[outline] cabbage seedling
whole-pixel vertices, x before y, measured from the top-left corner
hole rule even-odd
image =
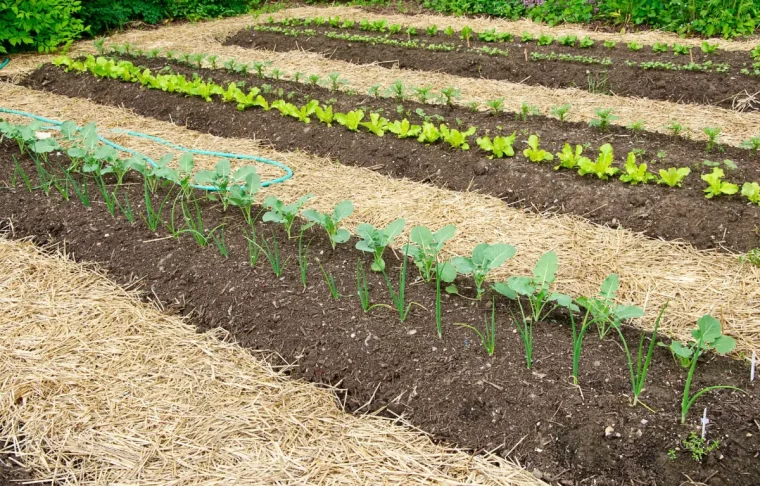
[[[314,197],[312,194],[307,194],[290,204],[286,204],[274,196],[267,196],[263,203],[263,207],[269,210],[262,216],[262,221],[267,222],[274,222],[283,224],[286,230],[288,237],[292,239],[291,230],[300,209],[304,204]]]
[[[616,174],[620,170],[612,166],[613,160],[613,147],[609,144],[604,144],[600,149],[600,153],[596,161],[592,162],[590,159],[580,160],[578,164],[579,169],[578,174],[582,176],[588,174],[596,175],[599,179],[606,180],[611,176]]]
[[[709,199],[723,194],[730,195],[736,194],[738,192],[739,188],[737,184],[730,183],[722,180],[725,174],[722,168],[714,167],[712,173],[700,175],[702,180],[708,183],[708,187],[704,189],[705,197]]]
[[[371,269],[376,272],[382,272],[385,268],[385,262],[383,259],[383,254],[385,250],[401,232],[405,224],[405,220],[402,217],[392,222],[384,229],[376,228],[372,225],[368,223],[363,223],[359,224],[356,230],[356,234],[363,239],[356,243],[356,248],[361,251],[367,252],[373,254],[373,262],[371,265]]]
[[[524,156],[532,162],[537,163],[553,160],[553,155],[545,150],[539,149],[540,138],[536,135],[530,135],[528,141],[528,148],[523,151]]]
[[[521,313],[521,321],[515,318],[514,322],[525,346],[527,368],[531,368],[532,364],[533,344],[533,325],[543,319],[560,306],[570,308],[573,299],[566,295],[549,291],[555,279],[558,266],[558,260],[555,252],[549,250],[538,261],[531,276],[512,276],[505,282],[496,283],[492,286],[493,290],[517,302]],[[522,301],[523,297],[528,300],[528,310],[524,307]]]
[[[653,174],[647,171],[647,163],[636,164],[636,157],[634,152],[630,152],[627,157],[625,168],[626,173],[621,176],[620,180],[632,185],[643,184],[647,184],[649,181],[656,180],[656,176]]]
[[[488,136],[476,138],[477,143],[480,148],[485,151],[494,154],[489,156],[492,160],[494,157],[501,158],[505,156],[510,157],[514,156],[515,154],[513,146],[516,136],[516,132],[506,137],[496,136],[492,141]]]
[[[723,385],[709,386],[690,396],[690,389],[697,363],[703,351],[712,350],[720,354],[730,353],[736,347],[736,342],[732,337],[723,335],[720,322],[711,315],[707,314],[697,320],[697,329],[693,330],[691,334],[695,341],[691,343],[673,341],[669,346],[672,352],[680,358],[689,360],[690,364],[682,398],[681,411],[681,424],[685,423],[689,409],[700,396],[710,391],[720,389],[731,389],[746,393],[737,387]]]
[[[344,228],[339,227],[339,223],[354,213],[354,206],[350,200],[345,200],[340,203],[334,208],[332,213],[321,213],[313,209],[308,209],[303,212],[303,217],[312,223],[320,226],[327,232],[332,248],[335,249],[337,244],[347,242],[350,237],[350,233]]]
[[[230,203],[226,195],[235,181],[244,180],[248,174],[255,171],[254,167],[247,166],[241,167],[235,171],[234,176],[231,172],[231,167],[229,159],[222,159],[216,163],[215,170],[204,170],[198,171],[195,175],[195,182],[200,185],[212,187],[215,192],[209,192],[209,199],[215,200],[220,198],[223,205],[224,212]]]
[[[252,209],[255,194],[261,189],[260,179],[254,168],[250,169],[254,169],[245,174],[242,185],[235,185],[231,187],[228,194],[221,197],[226,198],[229,204],[240,208],[246,222],[249,226],[253,226]]]
[[[610,108],[606,109],[599,108],[594,111],[598,118],[595,118],[589,121],[589,126],[598,128],[600,131],[604,131],[608,129],[611,122],[619,118],[611,113],[614,111]]]
[[[664,184],[670,187],[681,187],[682,182],[685,177],[689,175],[691,170],[687,167],[681,168],[668,168],[667,170],[659,169],[659,179],[657,180],[658,184]]]
[[[446,242],[454,236],[456,229],[454,225],[447,225],[434,233],[425,226],[417,226],[412,229],[410,235],[411,243],[404,246],[403,251],[411,257],[418,268],[423,279],[429,283],[433,277],[433,270],[437,263],[439,254]]]
[[[455,257],[451,261],[459,274],[468,275],[472,275],[476,288],[476,299],[481,300],[484,291],[483,285],[488,273],[492,270],[499,267],[507,260],[515,255],[516,250],[513,246],[506,244],[495,244],[481,243],[474,248],[471,257]],[[456,286],[452,284],[446,289],[451,293],[458,293]]]

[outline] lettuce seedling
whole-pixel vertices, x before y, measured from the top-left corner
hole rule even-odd
[[[558,268],[558,259],[555,252],[549,250],[538,261],[531,276],[512,276],[505,282],[496,283],[492,286],[493,290],[517,302],[521,313],[521,320],[513,319],[525,346],[527,368],[531,368],[532,364],[533,344],[533,324],[539,322],[560,306],[569,308],[573,305],[572,298],[566,295],[549,291],[556,277],[556,272]],[[523,298],[528,300],[528,310],[524,307],[522,302]]]
[[[632,51],[638,51],[642,49],[644,45],[634,41],[631,42],[627,43],[627,47]]]
[[[560,168],[573,169],[577,168],[578,164],[582,160],[586,163],[590,163],[589,159],[582,156],[583,148],[581,145],[576,145],[574,152],[572,148],[568,143],[565,143],[561,153],[555,154],[560,161],[560,164],[555,166],[553,170],[559,170]]]
[[[760,185],[756,182],[745,182],[742,186],[741,191],[741,195],[747,198],[751,203],[755,204],[760,205]]]
[[[370,113],[370,120],[366,122],[361,122],[360,125],[368,129],[372,133],[376,135],[381,137],[384,135],[388,121],[387,119],[382,117],[377,113]]]
[[[605,48],[610,49],[614,48],[616,45],[616,41],[610,40],[604,41],[604,44],[603,44]]]
[[[293,104],[292,104],[280,99],[272,102],[271,107],[277,109],[284,116],[290,116],[304,123],[310,123],[310,119],[309,116],[314,113],[319,104],[318,100],[312,100],[305,105],[299,108]]]
[[[652,48],[653,52],[662,53],[667,52],[669,47],[667,43],[665,43],[655,42],[652,46]]]
[[[336,113],[334,116],[336,122],[344,126],[351,131],[357,131],[360,123],[364,116],[364,112],[360,110],[349,111],[349,112],[345,114],[341,113]]]
[[[269,104],[263,96],[259,94],[260,90],[257,88],[252,88],[246,96],[241,92],[235,95],[235,99],[238,103],[237,108],[239,111],[243,111],[248,108],[258,106],[262,108],[267,112],[270,108]]]
[[[332,105],[323,106],[322,107],[318,106],[315,106],[314,113],[321,122],[326,124],[329,127],[331,127],[334,120],[334,116],[333,109]]]
[[[541,34],[538,39],[537,41],[537,45],[541,46],[545,46],[549,45],[554,41],[554,37],[550,35],[546,34]]]
[[[506,137],[496,136],[491,140],[488,136],[476,138],[477,143],[480,148],[485,151],[494,154],[489,156],[492,160],[494,157],[501,158],[505,156],[510,157],[516,155],[512,146],[516,137],[516,132]]]
[[[444,141],[448,143],[453,148],[460,148],[463,150],[469,150],[469,145],[467,142],[467,138],[473,135],[476,131],[476,127],[471,127],[466,131],[462,132],[456,129],[450,128],[444,124],[440,124],[440,132]]]
[[[402,217],[392,222],[384,229],[376,228],[372,225],[367,223],[362,223],[357,226],[356,234],[363,239],[358,241],[355,246],[358,250],[373,254],[373,262],[371,265],[371,269],[376,272],[382,272],[385,268],[385,262],[383,259],[383,254],[385,250],[401,232],[405,224],[405,220]]]
[[[609,144],[604,144],[600,149],[600,153],[596,161],[592,162],[588,159],[579,161],[578,168],[579,166],[578,174],[582,176],[588,174],[596,175],[599,179],[606,180],[611,176],[616,174],[620,170],[612,166],[613,160],[613,147]]]
[[[656,180],[656,176],[653,174],[647,171],[647,163],[636,164],[636,157],[634,152],[630,152],[627,157],[625,168],[626,173],[621,176],[620,180],[632,185],[643,184],[647,184],[649,181]]]
[[[464,275],[472,275],[476,288],[476,299],[480,300],[484,292],[483,285],[487,275],[490,271],[500,266],[507,260],[516,254],[516,250],[513,246],[506,244],[493,244],[481,243],[474,248],[471,257],[454,257],[451,262],[456,268],[458,273]],[[452,284],[446,290],[451,293],[458,293],[456,286]]]
[[[440,139],[442,134],[439,129],[435,127],[435,125],[429,122],[424,122],[422,126],[420,135],[418,137],[418,142],[430,144],[435,142]]]
[[[711,54],[715,53],[718,47],[718,44],[711,44],[707,41],[703,41],[700,46],[702,51],[706,54]]]
[[[421,127],[418,125],[414,125],[410,123],[408,119],[404,118],[404,119],[400,121],[396,121],[387,123],[386,128],[388,131],[396,135],[399,139],[407,138],[411,138],[419,136],[421,132]]]
[[[576,35],[568,34],[570,35],[566,35],[558,36],[557,40],[559,44],[566,46],[570,46],[570,47],[574,46],[577,41],[577,37]]]
[[[594,40],[587,36],[585,36],[580,40],[579,47],[582,48],[588,48],[592,47],[595,43]]]
[[[545,161],[550,161],[554,158],[552,154],[546,151],[539,148],[539,144],[540,140],[538,135],[530,135],[528,141],[528,148],[523,151],[524,156],[530,160],[531,162],[538,163]]]
[[[407,254],[412,257],[415,264],[418,268],[423,279],[429,283],[433,277],[433,269],[436,267],[439,254],[446,242],[454,236],[456,229],[455,225],[447,225],[434,233],[425,226],[417,226],[412,229],[410,235],[411,242],[403,247],[403,251]]]
[[[294,223],[300,209],[304,204],[314,197],[312,194],[306,194],[293,203],[287,205],[273,195],[267,196],[263,203],[263,207],[269,210],[262,217],[262,222],[274,222],[283,224],[286,230],[288,237],[291,238],[291,229]]]
[[[313,209],[307,209],[302,214],[304,218],[314,224],[321,226],[327,232],[332,248],[336,249],[336,244],[348,242],[351,234],[344,228],[339,227],[339,223],[354,213],[354,206],[349,199],[337,204],[332,213],[321,213]]]
[[[674,55],[685,55],[689,54],[689,49],[687,46],[676,43],[674,43],[673,46],[673,51]]]
[[[660,169],[659,172],[659,179],[657,180],[658,184],[665,184],[671,187],[681,187],[682,182],[685,177],[689,175],[691,171],[689,167],[677,168],[673,168],[671,167],[666,170]]]
[[[695,341],[691,343],[673,341],[668,348],[678,357],[689,362],[689,369],[683,393],[681,409],[681,423],[684,424],[689,410],[696,400],[703,394],[716,389],[730,389],[745,392],[737,387],[721,385],[706,387],[690,397],[690,388],[697,363],[699,358],[704,351],[713,350],[719,354],[727,354],[735,348],[736,342],[732,337],[723,335],[721,323],[711,315],[707,314],[697,320],[697,329],[693,330],[691,334]]]
[[[708,183],[708,187],[704,189],[705,197],[709,199],[723,194],[730,195],[736,194],[739,189],[738,185],[721,180],[725,175],[723,170],[721,168],[715,167],[711,173],[701,175],[702,180]]]

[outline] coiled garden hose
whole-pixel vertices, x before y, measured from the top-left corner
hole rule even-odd
[[[0,69],[4,68],[10,61],[10,58],[8,57],[1,61],[0,62]]]
[[[293,171],[286,165],[276,161],[253,155],[219,152],[186,148],[157,137],[133,131],[116,129],[111,129],[112,132],[149,140],[183,152],[199,155],[205,155],[223,158],[253,161],[274,166],[286,173],[282,177],[260,182],[262,187],[267,187],[271,185],[281,183],[293,177]],[[0,107],[0,113],[5,113],[22,116],[49,124],[43,128],[60,130],[61,122],[23,111]],[[149,157],[139,152],[122,146],[99,134],[98,139],[103,143],[112,147],[117,150],[133,155],[138,155],[142,157],[155,167],[157,163]],[[193,188],[206,191],[218,191],[217,187],[192,184]]]

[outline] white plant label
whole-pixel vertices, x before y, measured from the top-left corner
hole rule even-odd
[[[701,435],[702,439],[705,439],[706,433],[706,425],[710,422],[708,418],[707,417],[707,408],[705,408],[703,414],[703,416],[701,420],[702,428]]]

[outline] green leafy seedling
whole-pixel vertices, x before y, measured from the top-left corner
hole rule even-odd
[[[662,169],[659,170],[659,177],[657,181],[658,184],[664,184],[670,187],[681,187],[683,180],[691,173],[691,169],[687,167],[679,168],[673,168],[671,167],[666,170]]]
[[[443,140],[449,144],[453,148],[458,148],[462,150],[469,150],[470,146],[467,142],[468,137],[472,136],[476,131],[476,127],[471,127],[466,131],[463,132],[456,129],[450,128],[446,124],[441,124],[439,128]]]
[[[538,163],[545,161],[549,161],[553,160],[554,156],[549,152],[539,148],[540,138],[536,135],[530,135],[528,141],[528,148],[523,151],[524,156],[530,160],[531,162]]]
[[[646,184],[657,179],[655,175],[648,171],[646,163],[636,164],[636,157],[634,152],[630,152],[627,157],[627,160],[625,166],[625,174],[621,175],[620,180],[633,185],[642,184]]]
[[[741,191],[741,195],[747,198],[752,204],[760,205],[760,185],[756,182],[745,182],[742,186]]]
[[[474,248],[471,257],[455,257],[450,261],[456,268],[458,273],[464,275],[472,275],[476,288],[476,298],[480,300],[484,292],[483,285],[488,273],[492,270],[499,267],[507,260],[516,254],[516,250],[513,246],[506,244],[493,244],[481,243]],[[452,284],[446,289],[451,293],[458,293],[456,286]]]
[[[722,180],[725,175],[724,171],[718,167],[714,167],[712,173],[700,175],[702,180],[708,183],[708,187],[704,189],[705,197],[709,199],[723,194],[728,195],[732,195],[737,193],[739,189],[738,185]]]
[[[388,131],[394,134],[399,138],[414,138],[419,136],[422,130],[421,126],[411,124],[408,119],[404,118],[403,120],[396,120],[396,121],[387,123],[386,128]]]
[[[363,223],[359,224],[356,230],[356,234],[362,239],[356,243],[356,248],[361,251],[367,252],[373,254],[373,262],[371,265],[371,269],[376,272],[381,272],[385,270],[385,262],[383,258],[383,254],[385,250],[401,232],[405,224],[405,219],[399,218],[392,222],[385,229],[377,228],[368,223]]]
[[[495,136],[492,141],[488,136],[476,138],[477,144],[484,151],[492,153],[488,158],[501,158],[505,156],[509,157],[513,157],[515,153],[513,146],[516,137],[516,133],[513,133],[507,137]]]
[[[411,242],[403,247],[403,251],[411,257],[418,268],[421,276],[425,281],[430,282],[434,276],[434,269],[437,263],[439,254],[446,242],[454,236],[456,229],[455,225],[448,225],[434,232],[424,226],[417,226],[412,229],[410,235]]]
[[[578,166],[579,167],[578,174],[582,176],[584,175],[591,174],[596,176],[600,179],[605,180],[619,172],[619,169],[613,167],[613,147],[609,144],[604,144],[600,149],[600,153],[597,159],[593,162],[589,159],[579,161]]]
[[[332,248],[335,249],[337,244],[347,242],[351,236],[347,229],[339,227],[340,222],[350,216],[354,211],[354,206],[350,200],[346,200],[336,205],[331,213],[321,213],[313,209],[306,209],[302,214],[307,221],[320,226],[325,230],[328,235]]]
[[[575,150],[566,142],[561,152],[556,154],[557,158],[559,159],[560,163],[554,167],[554,170],[558,170],[561,168],[572,169],[576,169],[582,159],[584,163],[591,162],[588,158],[582,156],[583,148],[581,145],[576,145]]]
[[[283,224],[286,230],[288,237],[292,239],[291,230],[299,211],[304,204],[314,197],[312,194],[307,194],[290,204],[286,204],[274,196],[267,196],[263,203],[263,207],[267,209],[262,218],[263,222],[274,222]]]

